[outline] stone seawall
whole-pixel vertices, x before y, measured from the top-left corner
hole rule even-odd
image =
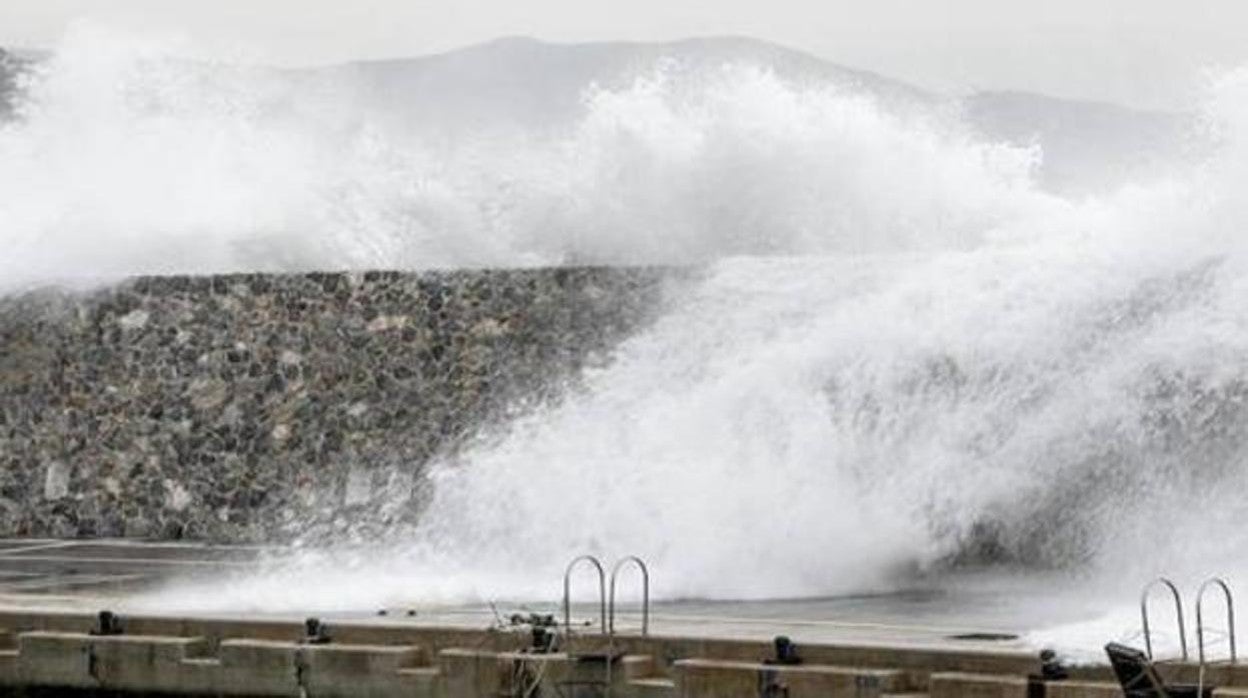
[[[339,535],[415,519],[423,496],[422,465],[454,448],[483,425],[558,396],[583,366],[607,360],[611,347],[655,314],[672,273],[661,269],[571,269],[141,278],[89,294],[47,290],[0,300],[0,534],[32,536],[129,536],[242,542]]]

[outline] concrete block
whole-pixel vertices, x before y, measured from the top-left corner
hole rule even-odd
[[[963,673],[950,672],[932,674],[929,683],[929,693],[932,698],[1028,698],[1028,681],[1025,677],[1012,676]]]
[[[503,673],[495,654],[466,649],[449,648],[441,651],[438,656],[439,667],[443,678],[443,687],[446,698],[470,698],[477,695],[497,695],[503,689]]]
[[[614,669],[614,673],[620,680],[625,682],[637,679],[655,678],[653,657],[646,655],[628,654],[619,659]]]
[[[181,663],[180,672],[187,686],[206,687],[211,694],[219,694],[222,677],[222,668],[220,660],[214,657],[195,657],[186,659]]]
[[[663,678],[651,678],[647,679],[635,679],[627,681],[622,688],[613,690],[613,695],[618,695],[624,698],[675,698],[679,695],[674,681]]]
[[[523,668],[540,668],[541,664],[556,662],[568,663],[567,656],[562,654],[540,655],[529,655],[527,659],[513,653],[499,653],[469,649],[449,648],[441,651],[438,656],[439,668],[441,672],[441,684],[446,698],[474,698],[478,696],[511,695],[517,670]],[[551,673],[561,675],[566,673],[566,667],[560,671]],[[516,666],[523,660],[527,665]]]
[[[1056,681],[1046,683],[1045,698],[1121,698],[1123,694],[1120,684],[1103,682]]]
[[[93,673],[100,686],[107,689],[159,692],[163,691],[185,693],[210,691],[211,683],[191,683],[182,670],[184,660],[203,652],[205,645],[204,639],[161,636],[122,636],[91,637],[89,644],[94,666]]]
[[[440,673],[434,668],[417,666],[425,661],[425,654],[416,646],[310,645],[276,641],[237,639],[221,641],[218,658],[203,657],[207,645],[203,639],[159,636],[93,636],[77,633],[32,632],[20,635],[18,651],[10,652],[17,666],[14,682],[35,686],[183,694],[291,697],[313,695],[322,698],[405,696],[434,698]]]
[[[15,649],[7,649],[5,650],[0,650],[0,686],[15,686],[20,684],[20,679],[18,657],[18,651]]]
[[[189,692],[210,690],[212,684],[190,681],[182,672],[183,661],[202,650],[205,642],[199,638],[130,635],[116,636],[93,636],[81,633],[67,633],[36,631],[21,634],[18,639],[18,648],[11,661],[16,665],[17,680],[26,685],[50,687]]]
[[[739,696],[753,698],[768,690],[783,691],[792,698],[814,697],[829,698],[877,698],[887,692],[896,692],[905,688],[905,674],[896,670],[839,667],[816,665],[768,665],[756,663],[700,659],[687,659],[675,661],[674,670],[679,694],[686,697],[701,696]]]
[[[589,692],[587,688],[605,679],[605,663],[591,660],[580,660],[562,653],[534,654],[519,652],[494,652],[470,649],[448,648],[439,652],[439,660],[441,695],[447,698],[475,698],[492,695],[514,695],[531,691],[534,682],[539,682],[542,688],[538,695],[562,696],[579,696]],[[623,657],[612,666],[612,683],[622,689],[629,681],[628,671],[637,671],[646,661],[629,662]]]
[[[328,644],[303,647],[304,675],[304,687],[310,695],[320,698],[380,698],[397,694],[412,695],[410,689],[428,684],[428,673],[411,673],[401,676],[399,670],[415,668],[425,662],[425,655],[419,647],[411,646],[351,645]]]
[[[402,695],[415,698],[440,697],[444,695],[441,669],[435,667],[416,667],[401,669],[398,672]]]
[[[90,646],[92,638],[84,634],[37,631],[20,634],[18,640],[18,673],[20,682],[25,685],[36,686],[51,686],[69,688],[97,688],[99,684],[94,675],[94,668]]]
[[[302,695],[301,683],[304,670],[300,655],[302,646],[296,643],[245,639],[230,639],[221,642],[219,648],[220,665],[217,691],[222,695],[257,695],[298,698]]]

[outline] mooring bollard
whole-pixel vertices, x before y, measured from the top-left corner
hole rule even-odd
[[[95,627],[91,630],[89,634],[95,636],[114,636],[123,634],[121,617],[108,610],[103,610],[98,613]]]
[[[316,645],[331,643],[331,638],[328,633],[327,625],[322,622],[319,618],[311,617],[305,620],[305,636],[302,641],[303,644]]]

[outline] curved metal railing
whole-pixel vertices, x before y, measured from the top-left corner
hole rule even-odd
[[[570,597],[571,585],[571,576],[577,565],[583,562],[589,562],[597,572],[599,584],[600,609],[600,627],[603,634],[608,634],[606,584],[606,575],[602,564],[597,558],[591,555],[581,555],[570,562],[565,571],[563,583],[563,604],[565,632],[571,633],[571,601]]]
[[[632,563],[638,568],[642,576],[642,623],[641,634],[644,636],[648,634],[650,603],[650,580],[648,568],[645,562],[637,556],[628,556],[621,559],[613,566],[610,577],[610,589],[608,605],[608,633],[614,636],[615,628],[615,612],[616,584],[619,573],[627,564]]]
[[[1149,621],[1148,602],[1150,594],[1156,586],[1163,585],[1169,589],[1174,600],[1180,646],[1183,662],[1189,658],[1181,595],[1176,586],[1172,581],[1164,577],[1159,577],[1148,584],[1142,589],[1140,602],[1142,626],[1146,652],[1151,661],[1154,657],[1153,652],[1151,626]]]
[[[1226,610],[1227,632],[1229,647],[1229,662],[1234,665],[1237,661],[1237,653],[1234,614],[1234,605],[1233,596],[1229,584],[1223,579],[1216,576],[1205,581],[1198,590],[1196,602],[1196,636],[1197,640],[1199,668],[1198,675],[1198,695],[1203,695],[1202,691],[1204,686],[1205,672],[1207,663],[1205,649],[1203,611],[1203,598],[1206,591],[1212,586],[1218,586],[1223,592]]]

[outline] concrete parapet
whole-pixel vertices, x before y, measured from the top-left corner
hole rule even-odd
[[[929,693],[932,698],[1028,698],[1028,679],[1017,676],[995,675],[950,672],[932,674],[929,683]]]
[[[800,644],[800,654],[805,663],[830,666],[898,669],[906,672],[919,690],[926,686],[926,677],[933,672],[1027,675],[1040,672],[1040,663],[1035,653],[1006,649],[990,652],[957,648],[909,647],[904,648],[884,646],[821,644]],[[657,657],[693,657],[731,661],[760,662],[774,653],[771,643],[747,642],[722,638],[651,636],[647,637],[617,637],[614,644],[631,654],[647,654]]]
[[[755,698],[762,692],[784,691],[789,697],[880,698],[930,690],[931,697],[1010,698],[1027,695],[1027,673],[1037,662],[1017,652],[957,649],[943,652],[911,647],[866,647],[802,644],[802,665],[776,665],[762,661],[775,651],[769,643],[743,640],[621,635],[600,648],[582,642],[579,654],[525,652],[533,638],[524,629],[448,627],[367,622],[332,624],[329,644],[307,644],[303,624],[292,620],[203,619],[126,617],[122,635],[90,635],[94,615],[0,611],[0,640],[16,638],[15,649],[0,649],[0,686],[48,690],[277,698],[301,696],[334,697],[475,698],[479,696],[522,695],[538,698],[588,695],[610,685],[612,694],[627,698]],[[1090,676],[1048,685],[1056,698],[1100,698],[1113,692],[1106,676]],[[985,672],[946,671],[950,665],[987,667]]]
[[[1231,664],[1224,661],[1214,661],[1206,665],[1204,679],[1206,685],[1233,686],[1248,686],[1248,665],[1240,664]],[[1171,681],[1194,684],[1200,679],[1200,668],[1198,663],[1192,662],[1183,665],[1179,671],[1165,674],[1166,678]]]
[[[156,692],[195,692],[208,689],[209,685],[196,683],[193,678],[183,675],[182,666],[185,660],[203,648],[203,640],[198,638],[136,636],[95,636],[71,633],[33,632],[20,635],[15,659],[18,680],[25,685],[94,689],[99,688]]]
[[[70,687],[79,688],[96,688],[98,684],[93,675],[90,647],[91,640],[90,636],[49,632],[32,632],[20,635],[18,643],[18,675],[21,685]]]
[[[438,688],[439,671],[422,665],[428,660],[422,649],[415,646],[325,644],[320,645],[258,640],[226,640],[220,644],[219,676],[216,688],[221,695],[309,696],[320,698],[365,698],[401,695],[408,696],[435,696]]]
[[[425,667],[427,659],[421,648],[413,646],[347,645],[328,644],[324,645],[309,645],[302,648],[303,685],[308,695],[320,698],[367,698],[397,695],[433,695],[439,675],[438,670]]]
[[[1058,681],[1046,684],[1045,698],[1121,698],[1123,692],[1119,684],[1104,682]]]
[[[208,646],[202,638],[123,635],[112,636],[37,631],[20,634],[17,651],[8,651],[6,659],[14,667],[4,684],[75,689],[200,695],[334,698],[339,697],[438,696],[440,672],[426,665],[427,655],[417,646],[343,645],[309,645],[272,640],[234,639],[220,641],[216,657],[201,656]]]
[[[664,678],[646,678],[630,680],[616,693],[624,698],[674,698],[679,694],[674,681]]]
[[[133,636],[91,637],[88,645],[93,665],[93,677],[101,687],[117,690],[173,692],[196,692],[210,689],[211,685],[184,671],[184,661],[205,651],[205,642],[200,638]]]
[[[675,684],[669,679],[651,676],[653,665],[650,657],[604,653],[572,655],[561,653],[494,652],[462,648],[450,648],[439,653],[439,666],[441,670],[441,695],[447,698],[473,698],[478,696],[514,695],[550,697],[563,696],[598,695],[609,685],[612,695],[644,697],[675,696]]]
[[[446,698],[524,694],[529,693],[528,689],[544,682],[557,682],[568,675],[570,660],[566,654],[530,654],[510,652],[499,653],[472,649],[450,648],[440,652],[438,658],[443,679],[442,686]]]
[[[438,663],[444,677],[443,686],[447,696],[472,695],[477,692],[483,695],[497,694],[504,684],[503,671],[495,654],[486,652],[464,649],[445,649],[438,654]]]
[[[804,696],[834,698],[877,698],[884,693],[902,690],[905,686],[905,674],[900,670],[851,668],[813,665],[779,665],[699,659],[688,659],[675,662],[676,685],[683,696],[734,696],[751,697],[779,692],[792,698],[800,698]]]
[[[929,672],[959,672],[985,674],[1024,675],[1040,672],[1040,663],[1034,654],[1006,648],[990,651],[960,648],[901,647],[801,643],[800,652],[805,664],[905,670],[916,689],[924,690]],[[331,623],[331,633],[336,645],[414,645],[424,648],[431,660],[448,648],[465,648],[496,653],[518,651],[532,642],[528,632],[465,627],[373,622]],[[135,635],[201,637],[207,641],[210,655],[220,643],[235,637],[296,643],[304,636],[303,622],[293,619],[188,618],[153,616],[126,616],[125,631]],[[614,649],[626,655],[655,657],[652,674],[669,677],[673,662],[684,657],[760,663],[775,652],[769,641],[654,635],[616,635]],[[15,633],[38,631],[88,633],[97,620],[94,613],[58,613],[0,609],[0,627]],[[1105,681],[1113,679],[1106,669],[1079,675],[1080,680]],[[1248,680],[1216,682],[1248,685]]]
[[[629,654],[619,658],[615,671],[621,680],[630,681],[655,678],[655,664],[653,659],[650,655]]]
[[[296,698],[301,696],[301,676],[303,669],[300,660],[301,645],[277,641],[244,639],[222,641],[218,650],[219,664],[217,691],[223,695],[237,695],[289,696]]]
[[[15,649],[5,649],[0,651],[0,686],[13,686],[18,685],[19,681],[18,660],[18,651]]]

